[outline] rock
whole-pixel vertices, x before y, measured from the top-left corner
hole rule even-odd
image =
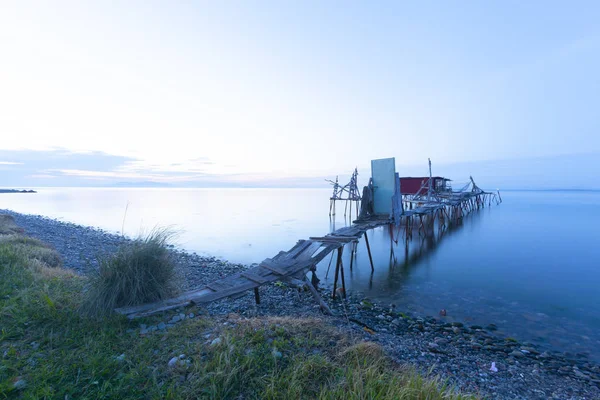
[[[40,346],[39,343],[38,343],[34,341],[35,342],[31,342],[31,346],[33,350],[37,350],[39,347]]]
[[[453,322],[452,321],[451,326],[460,328],[464,326],[464,324],[460,322]]]
[[[168,365],[169,368],[175,368],[177,366],[179,359],[178,357],[174,357],[169,360]]]
[[[283,356],[281,352],[276,350],[277,349],[273,349],[272,354],[274,358],[279,359],[283,357]]]
[[[515,350],[510,353],[509,352],[509,357],[510,356],[517,358],[521,358],[526,356],[520,351]]]
[[[589,376],[582,372],[578,369],[574,369],[573,372],[574,376],[580,379],[589,379]]]
[[[182,319],[177,315],[175,316],[173,316],[169,322],[170,323],[175,323],[180,321]]]
[[[115,360],[120,362],[125,360],[126,355],[124,354],[126,353],[122,353],[121,355],[115,357]]]
[[[26,380],[20,377],[15,380],[13,384],[13,389],[16,390],[22,390],[26,388],[27,387],[27,383]]]
[[[398,318],[396,318],[392,320],[391,323],[392,325],[399,326],[401,322],[400,321]]]
[[[538,356],[539,359],[550,359],[552,357],[548,352],[544,352],[539,355]]]
[[[158,324],[157,327],[158,330],[165,330],[166,328],[166,324],[162,322]]]
[[[185,318],[185,314],[181,313],[179,315],[179,319],[182,320],[186,319]]]
[[[429,342],[427,346],[428,351],[432,353],[442,353],[441,349],[439,347],[438,343],[433,342]]]
[[[537,350],[531,347],[526,346],[522,346],[524,347],[521,347],[521,351],[526,351],[531,354],[536,355],[541,354]]]
[[[186,367],[190,365],[192,361],[185,359],[186,355],[182,354],[177,357],[174,357],[170,359],[168,363],[168,367],[172,369],[176,367]]]
[[[193,319],[195,316],[195,314],[193,313],[191,313],[187,316],[191,319]]]
[[[147,327],[147,325],[145,324],[140,324],[140,328],[142,329],[146,329]]]
[[[497,327],[495,324],[490,324],[486,326],[485,329],[489,331],[497,331],[498,328]]]
[[[218,338],[213,339],[210,344],[210,346],[216,346],[222,343],[222,339],[220,337],[216,337]]]

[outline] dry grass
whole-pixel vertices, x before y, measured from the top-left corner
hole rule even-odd
[[[0,245],[7,245],[12,247],[16,251],[22,254],[27,260],[35,260],[47,267],[54,268],[62,267],[62,260],[59,254],[48,245],[37,239],[32,238],[13,233],[0,235]]]
[[[14,219],[11,215],[4,214],[0,214],[0,235],[15,234],[20,234],[24,233],[24,230],[16,225]]]
[[[53,279],[70,279],[78,277],[78,276],[73,270],[64,268],[49,267],[46,263],[37,259],[31,259],[29,263],[29,267],[34,273],[34,279],[44,280]]]
[[[245,319],[236,314],[229,314],[227,328],[213,333],[221,338],[220,345],[198,348],[199,354],[188,373],[186,386],[182,387],[184,398],[205,398],[218,399],[241,398],[282,399],[382,399],[454,400],[475,398],[457,394],[440,379],[434,376],[423,377],[413,369],[399,366],[389,359],[380,345],[370,342],[352,343],[352,339],[322,319],[304,318],[268,317]]]

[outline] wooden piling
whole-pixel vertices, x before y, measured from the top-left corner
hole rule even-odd
[[[255,301],[258,306],[260,303],[260,297],[258,287],[255,287],[254,289]]]
[[[365,235],[364,233],[366,245],[370,262],[372,272],[373,270],[374,272],[374,266],[372,258],[372,256],[369,243],[368,238],[367,232],[365,230]]]
[[[343,246],[339,248],[338,249],[338,253],[337,257],[336,268],[334,278],[334,284],[333,289],[332,298],[335,299],[339,274],[341,262],[342,260],[342,252]]]

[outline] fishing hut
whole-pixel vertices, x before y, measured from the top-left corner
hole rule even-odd
[[[453,190],[449,184],[450,179],[432,175],[430,160],[428,177],[400,177],[396,171],[394,158],[371,160],[371,175],[360,196],[358,186],[358,173],[356,168],[348,184],[340,185],[338,179],[329,182],[333,185],[333,193],[330,199],[330,215],[335,214],[335,201],[346,201],[346,210],[356,208],[358,218],[349,225],[333,231],[323,236],[315,236],[299,240],[289,251],[281,251],[273,257],[266,259],[256,266],[184,293],[174,298],[150,304],[120,308],[115,311],[132,318],[141,317],[168,310],[195,305],[199,305],[229,297],[235,298],[243,296],[247,290],[253,290],[256,304],[260,304],[259,286],[276,281],[283,281],[307,287],[325,314],[331,314],[331,310],[323,300],[318,290],[317,266],[330,254],[329,270],[335,258],[332,297],[346,297],[345,267],[342,261],[344,251],[350,251],[350,271],[355,267],[357,249],[364,236],[364,245],[367,250],[371,271],[375,269],[369,241],[368,232],[379,227],[389,227],[391,244],[390,258],[394,257],[392,244],[402,238],[408,243],[415,233],[423,237],[433,234],[435,229],[442,230],[451,224],[458,223],[469,212],[502,201],[499,193],[486,192],[478,187],[471,176],[467,184],[458,190]]]

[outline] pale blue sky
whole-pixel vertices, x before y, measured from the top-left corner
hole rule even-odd
[[[505,174],[523,174],[523,160],[561,156],[561,165],[551,163],[539,173],[548,176],[571,169],[589,182],[600,170],[599,112],[600,106],[600,2],[503,1],[493,2],[352,2],[330,1],[300,2],[167,2],[131,1],[118,3],[73,1],[44,2],[4,1],[0,9],[0,176],[21,177],[25,185],[86,184],[149,180],[189,186],[201,182],[275,184],[288,176],[298,180],[346,172],[375,158],[395,156],[400,174],[402,166],[425,165],[429,156],[439,165],[488,161],[518,159],[520,167]],[[88,152],[87,156],[73,156],[67,164],[52,157],[67,152]],[[585,167],[563,162],[585,152]]]

